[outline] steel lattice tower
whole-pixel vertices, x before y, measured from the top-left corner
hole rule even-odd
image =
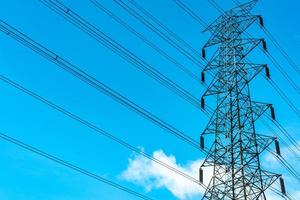
[[[205,74],[210,73],[213,78],[202,98],[201,103],[203,110],[205,107],[205,97],[213,95],[216,97],[216,107],[207,126],[202,134],[200,138],[200,145],[204,150],[204,137],[208,134],[213,134],[214,141],[200,169],[200,181],[203,182],[203,167],[213,167],[213,176],[205,193],[202,199],[217,200],[266,200],[265,192],[279,177],[283,186],[283,181],[278,174],[272,173],[261,168],[260,155],[272,142],[275,142],[277,153],[280,153],[278,142],[275,137],[271,137],[263,135],[257,134],[255,128],[255,122],[266,110],[271,109],[271,115],[275,120],[274,110],[271,104],[253,101],[250,94],[249,83],[257,75],[264,70],[269,78],[269,70],[266,64],[255,64],[248,61],[247,56],[252,50],[260,46],[267,52],[266,45],[264,39],[244,38],[244,33],[256,20],[263,26],[262,16],[252,15],[250,12],[258,1],[254,0],[234,8],[224,13],[205,29],[212,34],[202,51],[203,57],[205,57],[207,47],[213,46],[217,46],[217,50],[204,69],[202,73],[202,81],[205,81]]]

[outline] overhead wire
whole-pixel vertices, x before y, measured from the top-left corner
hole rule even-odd
[[[260,118],[260,120],[267,129],[269,129],[269,130],[272,134],[273,135],[277,137],[282,144],[283,142],[284,147],[288,149],[290,153],[290,155],[293,155],[295,159],[299,160],[300,163],[300,157],[296,151],[292,148],[291,147],[278,133],[274,130],[272,126],[271,126],[262,118]]]
[[[291,109],[297,116],[300,120],[300,111],[290,99],[285,93],[278,85],[276,82],[271,79],[267,78],[266,79],[273,88],[282,99]]]
[[[90,177],[97,180],[114,187],[118,189],[126,192],[142,199],[149,200],[155,200],[151,198],[135,191],[127,187],[121,185],[108,179],[103,177],[84,169],[77,166],[60,158],[54,156],[41,150],[27,144],[23,142],[5,134],[1,132],[0,133],[0,138],[16,145],[25,149],[29,151],[37,154],[55,162],[71,169],[75,171]],[[203,185],[201,182],[200,185],[202,184]]]
[[[213,0],[207,0],[211,5],[221,13],[225,13],[225,10],[217,3]]]
[[[263,26],[262,29],[266,35],[270,40],[273,44],[279,51],[287,61],[289,64],[295,71],[299,76],[300,74],[300,68],[292,58],[286,51],[284,48],[277,40],[267,28]],[[236,5],[240,5],[241,4],[240,2],[236,0],[232,0]]]
[[[167,77],[144,60],[139,57],[131,51],[126,48],[106,34],[90,23],[66,6],[60,2],[55,0],[38,0],[46,6],[51,10],[52,10],[77,27],[78,28],[115,53],[138,69],[145,73],[147,75],[152,78],[165,87],[194,106],[199,108],[200,107],[198,99],[189,92],[183,88]]]
[[[191,17],[196,21],[203,27],[207,27],[208,25],[205,21],[196,14],[184,3],[180,0],[173,0],[173,2],[174,2],[183,10]]]
[[[292,196],[287,193],[285,194],[287,195],[284,195],[280,192],[282,191],[280,191],[274,187],[272,185],[270,188],[271,191],[284,199],[289,200],[294,200]]]
[[[58,57],[57,56],[57,58],[58,58]]]
[[[298,151],[300,152],[300,147],[298,143],[290,134],[278,121],[275,121],[275,124],[279,129],[289,140]]]
[[[300,94],[300,89],[299,87],[295,82],[290,76],[279,63],[270,53],[265,51],[265,53],[269,59],[274,65],[282,75],[288,82],[297,93],[299,96]]]
[[[19,42],[37,53],[72,75],[107,96],[111,98],[115,101],[129,109],[171,134],[193,147],[199,150],[200,148],[197,141],[191,137],[174,127],[158,117],[143,108],[129,99],[114,90],[87,73],[48,49],[25,35],[17,30],[13,28],[4,22],[0,20],[0,30]]]
[[[192,182],[200,185],[201,187],[206,188],[206,186],[193,177],[182,171],[154,157],[142,150],[136,147],[108,132],[102,129],[96,125],[71,112],[71,111],[67,110],[51,101],[30,90],[6,77],[0,74],[0,80],[7,84],[24,93],[28,95],[38,101],[53,109],[74,120],[92,130],[99,135],[101,135],[110,140],[115,142],[120,145],[130,150],[135,153],[140,155],[170,170]]]
[[[103,183],[111,186],[117,189],[125,192],[135,196],[141,199],[148,200],[155,200],[151,198],[134,190],[119,184],[104,177],[96,174],[88,170],[82,168],[78,166],[46,152],[27,144],[8,135],[1,132],[0,133],[0,138],[8,142],[18,146],[31,152],[48,159],[56,163],[66,167],[76,172],[84,175],[94,179]]]
[[[180,63],[173,57],[166,52],[160,47],[152,42],[143,35],[137,31],[131,26],[126,22],[111,11],[103,5],[103,4],[96,0],[90,0],[93,4],[96,7],[105,13],[111,18],[121,25],[126,29],[137,37],[146,44],[157,52],[162,56],[168,60],[185,73],[190,77],[195,80],[195,81],[200,82],[200,78],[199,75],[197,75],[189,69]]]
[[[268,29],[265,28],[267,27],[262,27],[262,29],[270,40],[274,45],[278,49],[288,62],[290,66],[294,67],[293,68],[300,77],[300,68],[296,63],[291,57],[278,42]]]
[[[135,7],[146,16],[154,22],[171,36],[178,42],[195,54],[195,55],[197,58],[199,54],[198,50],[197,50],[193,47],[187,42],[177,34],[169,28],[164,24],[157,18],[152,14],[149,12],[144,8],[135,0],[127,0]]]
[[[114,2],[131,15],[135,18],[145,26],[155,33],[162,39],[174,48],[183,55],[189,60],[195,64],[198,68],[202,68],[203,65],[199,60],[200,57],[198,53],[196,55],[192,54],[189,52],[184,48],[179,45],[167,35],[163,32],[156,26],[133,9],[128,5],[121,0],[113,0]],[[138,7],[139,9],[141,8],[139,7]]]
[[[267,151],[272,155],[281,163],[283,167],[287,169],[289,173],[293,176],[294,179],[300,183],[300,175],[287,161],[284,157],[277,154],[272,151],[268,148],[267,147]]]

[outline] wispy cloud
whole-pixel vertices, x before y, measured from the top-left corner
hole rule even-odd
[[[196,199],[201,198],[204,191],[200,186],[194,183],[180,175],[142,156],[138,155],[133,155],[129,160],[128,165],[126,170],[121,173],[121,178],[123,179],[141,186],[148,192],[156,189],[160,189],[164,188],[171,192],[175,197],[182,200],[189,199]],[[199,175],[199,168],[203,161],[199,159],[200,160],[191,161],[184,165],[178,163],[175,156],[171,155],[166,155],[162,150],[158,150],[153,153],[153,157],[180,171],[181,171],[197,179],[198,179]],[[273,155],[269,154],[264,158],[264,164],[267,168],[267,169],[271,168],[276,171],[280,166],[276,158]],[[212,169],[206,169],[205,172],[204,181],[207,186],[212,176]],[[275,194],[270,191],[267,191],[268,199],[278,200],[283,198]],[[291,147],[287,147],[282,149],[282,155],[289,159],[293,159],[288,152]],[[291,195],[297,199],[300,199],[300,191],[294,190],[289,190]],[[286,183],[291,182],[290,177],[286,176]]]
[[[263,164],[267,169],[271,169],[275,172],[282,173],[286,184],[286,189],[289,193],[292,196],[296,199],[300,199],[300,188],[297,180],[283,167],[278,159],[273,154],[269,153],[264,157],[264,161]],[[297,172],[299,171],[297,167],[300,163],[299,164],[300,156],[300,151],[294,146],[292,144],[281,149],[281,155]],[[272,195],[272,199],[271,197],[270,199],[278,200],[275,198],[275,196],[270,193],[269,195]],[[300,141],[298,141],[297,144],[300,145]],[[277,188],[281,187],[278,184]]]
[[[300,42],[300,34],[299,33],[295,33],[297,34],[294,34],[294,38],[296,42]]]
[[[300,152],[294,145],[291,145],[281,148],[281,156],[288,162],[292,165],[300,164],[299,163],[300,156]],[[270,167],[275,169],[281,166],[278,160],[272,153],[269,153],[265,156],[264,161],[264,165],[270,168]],[[299,141],[297,143],[300,147],[300,141]]]
[[[164,188],[168,190],[176,197],[180,199],[191,199],[196,197],[200,197],[204,190],[197,184],[172,171],[148,159],[141,156],[134,156],[129,159],[129,163],[127,169],[122,173],[121,177],[126,180],[137,184],[143,187],[148,191],[156,189]],[[153,157],[160,160],[165,163],[172,167],[185,173],[197,179],[199,177],[198,173],[200,165],[202,164],[202,160],[198,160],[190,162],[184,166],[177,163],[176,158],[172,155],[166,155],[162,150],[158,150],[153,153]]]

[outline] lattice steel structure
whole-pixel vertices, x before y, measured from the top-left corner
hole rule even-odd
[[[275,137],[271,137],[263,135],[257,134],[255,128],[255,122],[266,110],[271,109],[271,115],[275,120],[274,110],[271,104],[252,101],[249,86],[250,81],[263,70],[270,79],[268,66],[264,64],[255,64],[248,61],[247,55],[256,48],[260,46],[267,52],[266,45],[264,39],[244,38],[244,33],[253,23],[257,21],[263,26],[263,22],[261,16],[253,15],[250,12],[258,1],[254,0],[227,11],[218,18],[204,30],[212,34],[202,51],[203,57],[205,57],[205,49],[212,46],[217,46],[217,50],[208,63],[202,73],[202,81],[205,81],[205,74],[210,72],[213,78],[201,100],[202,108],[205,108],[205,97],[213,95],[216,97],[217,106],[208,124],[200,138],[200,142],[201,148],[204,148],[204,138],[206,134],[214,134],[214,142],[211,147],[207,156],[200,169],[200,182],[203,182],[203,167],[213,167],[213,176],[205,193],[202,199],[217,200],[266,200],[265,191],[278,179],[282,180],[279,175],[262,169],[260,161],[260,154],[274,141],[276,145],[277,153],[280,154],[278,143]]]

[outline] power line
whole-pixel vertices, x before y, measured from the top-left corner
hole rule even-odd
[[[265,52],[265,53],[269,59],[274,65],[283,76],[288,82],[292,87],[298,94],[299,96],[300,94],[300,89],[299,87],[295,82],[284,69],[279,63],[269,52]]]
[[[294,179],[300,183],[300,176],[298,172],[289,164],[283,156],[280,156],[275,153],[268,148],[267,151],[272,155],[281,163],[284,168],[286,168],[293,177]]]
[[[207,0],[209,3],[221,13],[225,13],[225,10],[220,6],[213,0]]]
[[[232,0],[238,7],[241,3],[237,0]]]
[[[129,2],[141,12],[154,22],[165,31],[170,35],[178,42],[188,49],[196,55],[197,58],[199,53],[199,52],[188,43],[182,38],[174,32],[171,30],[153,15],[145,9],[135,0],[128,0]],[[121,1],[123,0],[119,0]]]
[[[36,148],[23,142],[5,134],[1,132],[0,133],[0,138],[6,141],[16,145],[33,153],[37,154],[54,162],[64,166],[72,170],[101,182],[111,186],[119,190],[121,190],[125,192],[135,196],[141,199],[150,200],[154,200],[154,199],[135,191],[127,187],[121,185],[108,179],[103,177],[96,174],[71,163],[64,160],[58,157],[52,155],[46,152]]]
[[[300,152],[300,147],[296,140],[288,133],[290,132],[287,132],[287,131],[279,122],[275,120],[274,122],[275,124],[279,129],[289,140],[298,151]]]
[[[193,182],[194,183],[199,184],[201,187],[206,188],[206,186],[193,177],[175,168],[160,160],[155,158],[149,154],[148,155],[145,151],[138,149],[140,148],[135,147],[124,140],[121,139],[106,131],[105,131],[94,124],[69,111],[54,103],[46,99],[38,94],[31,91],[27,89],[21,85],[13,81],[2,75],[0,75],[0,80],[1,80],[6,83],[24,93],[39,101],[44,104],[53,109],[78,122],[94,131],[98,134],[103,136],[110,140],[111,140],[124,147],[150,160],[151,160],[160,165]]]
[[[185,49],[183,48],[179,45],[173,40],[160,30],[152,23],[146,19],[130,7],[121,0],[114,0],[114,2],[120,6],[123,9],[135,18],[145,26],[155,33],[162,39],[177,50],[198,67],[200,68],[202,67],[199,67],[204,65],[197,59],[201,56],[195,56],[193,55]],[[136,7],[140,10],[141,10],[141,7]],[[141,11],[145,14],[144,10]],[[133,4],[136,5],[138,4]]]
[[[174,2],[183,10],[191,17],[198,22],[201,26],[206,27],[208,26],[208,24],[194,12],[184,3],[180,0],[173,0],[173,2]]]
[[[300,75],[300,68],[296,63],[280,44],[272,34],[266,27],[262,26],[262,29],[266,35],[270,40],[273,44],[279,51],[284,57],[292,68],[293,68],[298,75]],[[240,2],[236,0],[231,0],[237,5],[241,4],[240,3]]]
[[[295,105],[284,92],[278,85],[276,82],[271,79],[266,78],[266,79],[270,84],[273,88],[284,101],[291,109],[299,118],[300,120],[300,111]]]
[[[196,107],[199,107],[199,103],[198,99],[189,92],[171,80],[152,66],[144,60],[140,58],[135,54],[114,40],[109,36],[87,21],[67,7],[58,1],[43,0],[39,0],[39,1],[71,23],[81,30],[112,51],[128,62],[133,66],[140,70],[174,93]]]
[[[289,55],[279,43],[271,33],[269,30],[264,27],[262,27],[262,29],[270,40],[274,45],[280,52],[285,58],[288,62],[290,66],[292,66],[294,70],[295,70],[298,75],[300,75],[300,68],[296,63]]]
[[[288,193],[285,195],[282,194],[281,191],[280,191],[277,189],[273,187],[270,187],[270,189],[271,191],[284,199],[289,200],[294,200],[291,195],[288,194]]]
[[[193,147],[199,150],[198,142],[189,136],[156,116],[135,103],[98,80],[87,73],[61,57],[43,46],[34,41],[30,38],[10,26],[4,22],[0,20],[0,30],[16,40],[25,46],[31,49],[64,70],[97,90],[102,93],[129,109],[166,131],[181,140]]]
[[[281,137],[280,136],[265,120],[261,118],[262,119],[260,119],[264,126],[269,129],[270,132],[278,138],[280,142],[284,144],[284,147],[288,149],[289,150],[291,154],[293,154],[296,159],[300,161],[300,157],[296,151],[292,148],[291,148],[289,144],[287,144],[287,142]]]
[[[114,20],[137,37],[146,44],[157,52],[162,56],[171,62],[177,67],[185,73],[190,77],[198,82],[199,82],[200,79],[198,75],[197,75],[186,67],[184,66],[180,63],[174,58],[167,53],[161,48],[157,45],[152,42],[144,36],[137,31],[131,26],[123,20],[108,9],[98,1],[96,0],[90,0],[96,7],[105,13]]]

